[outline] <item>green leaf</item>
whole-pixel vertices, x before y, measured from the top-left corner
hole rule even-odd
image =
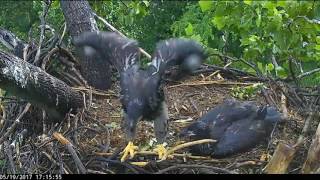
[[[187,36],[191,36],[193,33],[193,27],[191,23],[190,22],[186,28],[185,27],[185,32]]]
[[[269,13],[275,12],[274,11],[275,9],[277,4],[271,1],[267,1],[264,6],[265,7],[268,9]]]
[[[243,2],[248,5],[251,5],[252,4],[252,0],[244,0]]]
[[[150,5],[149,1],[143,0],[142,2],[144,3],[146,7],[149,7],[149,3]]]
[[[320,5],[318,2],[318,6],[317,4],[314,9],[314,13],[315,17],[313,18],[318,19],[320,18]]]
[[[51,6],[54,8],[55,8],[59,7],[60,3],[59,1],[53,1]]]
[[[280,67],[282,66],[277,66],[275,69],[277,73],[278,77],[283,78],[287,78],[287,73],[284,68]]]
[[[256,11],[257,15],[256,19],[256,23],[257,27],[260,27],[261,21],[261,13],[260,9],[257,8]]]
[[[286,1],[284,0],[278,0],[277,2],[277,6],[280,7],[285,7],[286,5]]]
[[[285,32],[287,31],[279,31],[281,32],[276,32],[274,36],[274,41],[275,39],[276,43],[281,50],[287,50],[289,47],[288,37],[291,37],[287,35],[289,34],[289,31]]]
[[[225,25],[226,21],[225,23],[225,18],[223,17],[214,17],[212,21],[212,22],[217,28],[217,29],[221,30]]]
[[[250,35],[249,37],[241,39],[240,42],[241,40],[241,45],[240,46],[252,45],[256,45],[256,43],[259,39],[259,37],[255,35]]]
[[[211,9],[212,9],[213,5],[213,2],[211,1],[200,1],[198,2],[203,13],[204,12],[205,12]]]
[[[249,38],[249,41],[252,42],[256,42],[259,38],[259,37],[255,35],[251,35]]]
[[[204,41],[203,40],[199,34],[195,35],[192,35],[190,38],[196,41],[200,42]]]
[[[266,65],[266,69],[268,72],[272,72],[270,71],[274,70],[274,65],[271,63],[270,63]]]
[[[317,44],[320,44],[320,36],[317,36],[316,39]]]
[[[261,62],[257,62],[258,69],[262,72],[264,72],[264,70],[263,66]]]

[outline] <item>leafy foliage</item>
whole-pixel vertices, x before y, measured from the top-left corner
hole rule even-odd
[[[129,37],[139,40],[141,46],[151,54],[157,41],[175,36],[191,38],[201,42],[208,47],[208,51],[212,53],[218,52],[231,57],[240,58],[253,64],[263,74],[279,78],[292,78],[292,70],[296,76],[320,66],[320,2],[315,1],[201,1],[112,1],[89,1],[93,10],[100,16],[104,18],[111,24]],[[18,1],[14,3],[10,1],[3,1],[0,8],[1,12],[0,17],[1,26],[14,32],[22,39],[27,40],[29,30],[32,29],[32,36],[38,39],[40,21],[39,17],[42,13],[42,1]],[[64,21],[59,1],[53,1],[46,20],[48,24],[61,33]],[[320,72],[303,78],[302,85],[318,85],[320,80]],[[242,62],[234,62],[232,66],[252,73],[256,71]],[[208,59],[208,63],[220,64],[225,63],[217,56],[213,56]],[[101,22],[97,20],[100,30],[108,30]]]
[[[308,71],[320,66],[319,40],[320,30],[320,3],[316,1],[224,1],[199,1],[198,5],[195,4],[188,7],[183,17],[172,25],[173,30],[175,35],[198,39],[209,48],[223,53],[227,55],[245,59],[247,61],[254,63],[262,73],[281,78],[286,78],[290,76],[289,69],[289,59],[293,61],[293,71],[297,74]],[[253,70],[242,65],[237,64],[235,65],[249,71]],[[319,77],[319,73],[315,75]]]
[[[170,29],[171,24],[178,19],[183,13],[184,8],[187,4],[187,2],[177,1],[93,1],[95,2],[90,1],[95,12],[100,16],[104,18],[115,27],[125,34],[129,37],[138,40],[140,44],[140,46],[147,50],[150,54],[153,52],[156,42],[163,39],[170,38],[172,33]],[[103,24],[98,21],[100,29],[106,29]],[[197,2],[193,2],[194,4]]]
[[[263,83],[255,83],[255,84],[243,87],[237,86],[233,87],[231,90],[231,95],[236,98],[243,100],[248,100],[255,97],[257,95],[258,91],[262,89],[264,87]]]

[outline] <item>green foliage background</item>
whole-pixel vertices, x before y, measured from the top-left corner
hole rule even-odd
[[[100,16],[104,18],[115,27],[131,38],[137,39],[143,48],[152,53],[156,43],[160,40],[175,37],[185,37],[194,39],[202,43],[210,53],[221,53],[233,57],[240,58],[255,65],[262,74],[282,79],[292,78],[289,68],[289,61],[293,62],[292,68],[296,76],[303,73],[320,67],[320,2],[316,1],[212,1],[97,1],[89,1],[93,10]],[[39,35],[39,17],[42,12],[42,1],[1,1],[1,8],[0,21],[1,27],[11,30],[24,40],[28,40],[28,33],[31,27],[33,38],[37,39]],[[64,20],[59,1],[53,1],[46,21],[60,33]],[[301,79],[300,85],[307,86],[320,85],[320,74],[319,72]],[[251,68],[241,63],[233,63],[232,66],[249,72],[256,73]],[[216,56],[210,56],[207,63],[222,65],[224,63]],[[98,21],[100,30],[107,30],[102,23]]]

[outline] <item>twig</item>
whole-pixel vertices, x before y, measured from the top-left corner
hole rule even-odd
[[[72,87],[73,90],[78,91],[88,91],[95,95],[104,96],[109,96],[107,97],[112,96],[117,97],[119,96],[113,93],[105,93],[99,92],[99,91],[84,87]]]
[[[57,139],[61,144],[65,145],[73,158],[75,162],[75,163],[79,169],[81,173],[85,174],[86,172],[87,174],[87,171],[77,154],[73,147],[73,146],[70,141],[69,141],[59,133],[55,132],[53,133],[53,137]]]
[[[206,80],[210,78],[220,72],[222,70],[218,70],[214,72],[205,78]],[[232,61],[230,62],[223,67],[223,69],[225,69],[232,64]]]
[[[20,124],[20,121],[21,119],[29,109],[31,105],[32,104],[28,103],[27,104],[24,109],[19,115],[12,125],[10,126],[12,127],[9,127],[6,133],[2,136],[1,136],[0,140],[0,144],[2,144],[5,140],[6,138],[10,136],[10,134],[14,131],[18,124]]]
[[[176,170],[176,169],[185,168],[200,169],[200,168],[209,169],[216,171],[217,173],[232,174],[237,174],[236,172],[230,171],[226,169],[215,167],[203,165],[193,165],[177,164],[179,165],[175,165],[161,170],[155,173],[156,174],[163,174],[169,171]]]
[[[291,57],[289,57],[289,70],[294,81],[297,87],[297,85],[299,85],[297,78],[293,70],[293,62],[292,64],[293,58]]]
[[[64,26],[63,32],[58,43],[59,47],[60,46],[65,35],[67,27],[67,26],[65,21]]]
[[[68,78],[71,83],[72,81],[73,86],[80,86],[85,85],[81,83],[77,78],[66,72],[62,72],[59,74],[63,75],[64,78]]]
[[[263,87],[261,91],[262,93],[262,94],[265,98],[268,104],[272,106],[275,106],[276,104],[269,94],[268,93],[266,89],[264,88]]]
[[[174,85],[168,87],[166,88],[171,88],[183,86],[190,86],[207,85],[217,84],[224,85],[251,85],[255,83],[249,83],[233,82],[227,82],[223,80],[219,80],[217,81],[197,81],[186,83],[185,83]]]
[[[191,159],[196,160],[212,160],[216,162],[220,162],[219,160],[213,159],[210,157],[199,156],[195,156],[188,154],[184,154],[174,153],[169,156],[178,157],[179,157]],[[151,151],[140,151],[135,154],[135,156],[158,156],[158,153]],[[98,152],[94,152],[95,155],[102,156],[110,156],[110,157],[116,153],[110,153]],[[118,153],[116,154],[118,154],[122,151],[118,151]]]
[[[88,169],[88,171],[87,169],[88,173],[95,174],[107,174],[107,173],[99,171]],[[110,174],[115,174],[115,173],[111,171],[112,173]]]
[[[311,111],[312,111],[310,114],[307,118],[304,125],[303,129],[297,141],[293,146],[295,148],[300,147],[303,142],[305,136],[309,129],[311,122],[315,116],[317,112],[317,110],[313,110],[313,112],[312,109],[313,104],[314,103],[310,104],[309,111]],[[315,100],[315,101],[316,102],[318,100]],[[317,99],[319,98],[315,98]]]
[[[127,38],[124,34],[119,31],[114,27],[106,21],[106,20],[94,13],[93,14],[93,15],[103,22],[108,28],[117,33],[123,37],[126,37]],[[143,54],[149,59],[151,59],[151,55],[146,52],[146,51],[139,47],[139,51]]]
[[[96,158],[90,161],[87,166],[89,166],[90,163],[92,163],[92,161],[98,161],[102,162],[107,163],[108,167],[110,165],[108,164],[115,163],[113,164],[118,164],[125,167],[129,169],[135,174],[139,174],[139,173],[134,167],[134,166],[127,163],[124,163],[116,160],[112,160],[105,158],[101,157],[97,157],[99,158]]]
[[[45,37],[44,38],[45,34],[44,36],[46,21],[45,23],[45,18],[47,14],[48,9],[49,9],[47,4],[44,2],[42,2],[43,9],[42,14],[42,16],[40,18],[42,27],[41,25],[40,38],[38,45],[38,49],[34,60],[34,64],[35,64],[39,61],[41,49],[42,44]]]
[[[261,77],[262,75],[261,71],[258,69],[256,65],[251,63],[247,61],[242,58],[240,58],[230,57],[230,56],[219,53],[212,53],[209,55],[218,56],[222,59],[226,58],[231,60],[234,61],[240,61],[242,62],[253,69],[254,70],[255,70],[258,76]]]
[[[283,117],[282,118],[286,120],[288,117],[287,103],[287,99],[285,95],[282,93],[281,96],[281,106]]]
[[[299,19],[303,19],[309,23],[312,24],[320,24],[320,21],[316,19],[311,19],[313,20],[310,19],[306,16],[297,16],[292,20],[291,21],[288,25],[289,30],[292,32],[291,26],[293,23],[294,22]]]
[[[2,114],[0,122],[0,129],[3,129],[3,127],[6,117],[6,110],[4,106],[3,105],[2,101],[0,101],[0,107]]]
[[[41,153],[47,157],[52,163],[58,166],[60,166],[60,163],[59,163],[51,156],[47,153],[43,151]],[[70,173],[66,170],[67,169],[63,167],[63,170],[65,174],[69,174]]]
[[[315,73],[320,72],[320,68],[315,68],[317,69],[314,69],[310,71],[304,73],[297,76],[298,79],[304,78],[305,76],[309,76]]]
[[[74,64],[79,65],[79,63],[73,55],[67,50],[63,48],[59,47],[58,48],[54,48],[49,51],[47,55],[43,58],[43,63],[42,61],[41,68],[44,69],[45,69],[47,63],[49,62],[52,55],[59,52],[60,53],[62,53],[68,57],[69,57],[70,61],[70,63],[66,62],[65,62],[61,59],[59,59],[60,61],[66,65],[70,66],[74,66],[73,65],[72,63],[76,63]]]
[[[12,151],[10,146],[8,142],[6,140],[4,143],[4,149],[5,153],[8,158],[9,164],[11,171],[12,174],[15,174],[16,172],[16,168],[14,164],[13,156],[12,155]]]
[[[200,144],[207,143],[213,143],[218,141],[211,139],[201,139],[203,140],[199,140],[186,143],[176,146],[171,149],[169,149],[162,159],[163,160],[167,158],[168,156],[169,155],[173,153],[178,150],[188,147]]]

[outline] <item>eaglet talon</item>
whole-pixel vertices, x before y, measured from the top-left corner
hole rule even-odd
[[[122,154],[123,152],[123,156],[121,158],[121,162],[124,162],[127,158],[128,155],[130,155],[130,159],[132,159],[137,152],[138,148],[138,146],[134,146],[133,142],[130,141],[126,147],[123,151]]]
[[[153,151],[157,153],[158,153],[158,158],[161,160],[165,160],[167,156],[166,157],[167,151],[163,144],[159,144],[161,145],[157,145],[155,149]]]

